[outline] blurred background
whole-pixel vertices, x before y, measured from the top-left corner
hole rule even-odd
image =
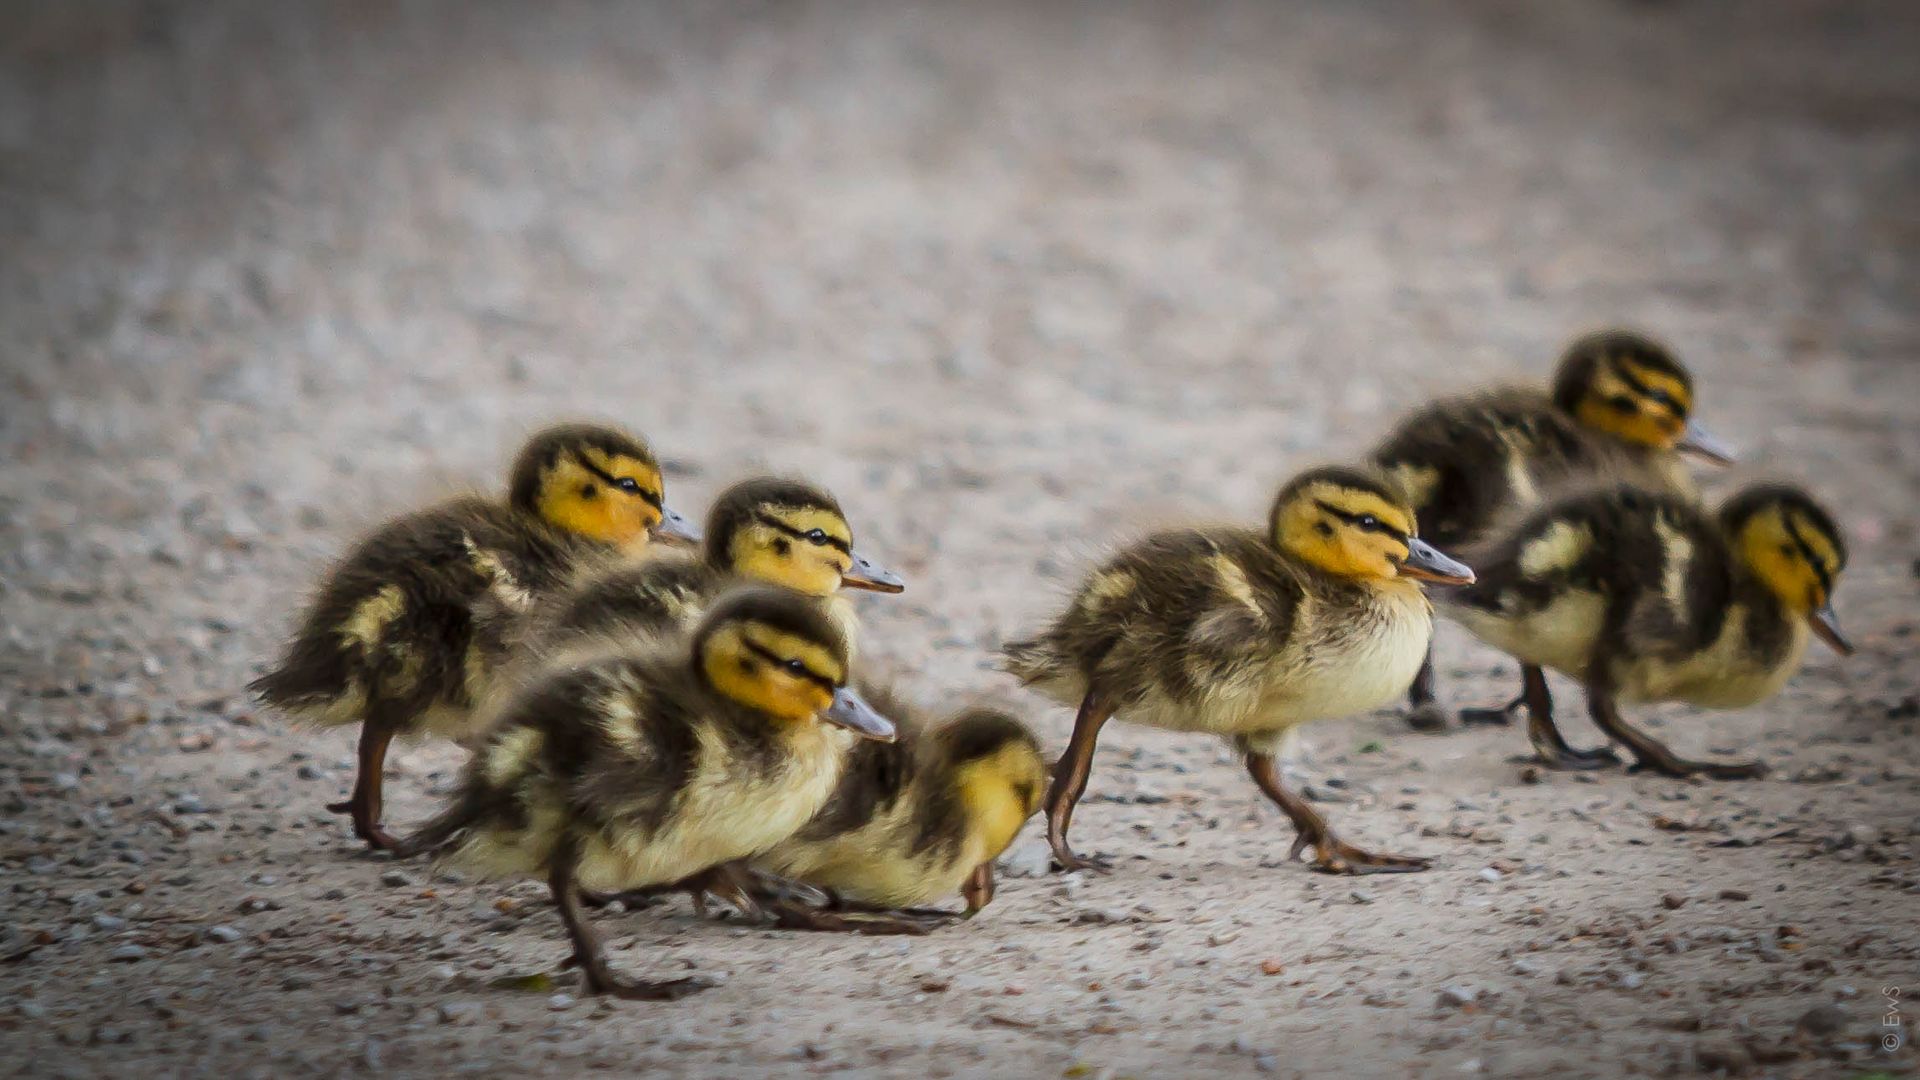
[[[1912,701],[1910,657],[1920,466],[1920,5],[1904,2],[1030,3],[15,3],[0,6],[0,682],[9,742],[0,779],[23,820],[10,859],[104,848],[131,827],[70,816],[64,802],[195,798],[226,807],[221,848],[321,852],[368,876],[332,832],[290,833],[343,778],[336,755],[253,714],[238,692],[322,562],[379,518],[459,488],[497,489],[514,444],[541,421],[580,413],[644,431],[669,462],[669,500],[697,517],[715,489],[754,469],[806,473],[838,492],[863,543],[912,579],[907,596],[866,604],[872,653],[923,698],[1005,693],[989,657],[1108,541],[1189,516],[1256,520],[1279,481],[1305,463],[1355,455],[1413,402],[1500,379],[1541,378],[1575,331],[1621,321],[1669,339],[1700,379],[1700,417],[1744,452],[1744,470],[1809,479],[1858,541],[1841,604],[1869,651],[1848,668],[1815,656],[1800,685],[1857,722]],[[1727,740],[1794,739],[1809,696],[1714,722]],[[1493,697],[1500,664],[1447,635],[1440,647],[1462,697]],[[1151,754],[1190,755],[1202,788],[1245,794],[1210,745],[1135,734]],[[186,908],[228,911],[250,862],[173,887]],[[79,867],[52,870],[20,903],[48,926]],[[956,1020],[967,1044],[1040,1055],[1018,1024],[979,1032]],[[1207,1027],[1209,985],[1147,1020]],[[459,758],[421,753],[403,817]],[[1517,740],[1489,736],[1474,751],[1494,784]],[[1357,1027],[1320,1045],[1386,1053],[1378,1043]],[[1637,1047],[1646,1015],[1626,1010],[1613,1035]],[[1507,1037],[1530,1054],[1555,1043],[1539,1031]],[[905,1003],[877,1045],[920,1021]],[[67,1002],[133,993],[112,980]],[[1382,922],[1355,906],[1341,933]],[[1035,711],[1056,742],[1067,718]],[[1145,1060],[1178,1047],[1127,1042]]]

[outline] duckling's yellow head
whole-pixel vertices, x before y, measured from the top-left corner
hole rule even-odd
[[[1048,771],[1038,739],[1026,725],[1007,713],[983,707],[966,710],[935,733],[936,754],[950,767],[955,794],[965,811],[970,831],[980,838],[982,865],[962,887],[969,912],[980,910],[992,897],[993,887],[990,863],[1003,853],[1038,808],[1047,785]]]
[[[697,543],[698,534],[683,517],[665,507],[661,468],[648,446],[638,438],[609,427],[587,424],[565,424],[543,430],[528,440],[517,457],[510,477],[509,502],[516,508],[534,514],[557,528],[608,544],[631,549],[643,548],[655,534],[664,539]]]
[[[904,590],[902,580],[854,550],[851,529],[833,496],[807,483],[771,477],[751,479],[733,485],[717,498],[708,518],[705,543],[708,562],[746,577],[777,584],[813,596],[829,596],[843,586],[895,593]]]
[[[1336,466],[1312,469],[1297,476],[1278,493],[1269,521],[1275,546],[1319,568],[1344,577],[1363,579],[1411,578],[1453,584],[1472,583],[1473,571],[1417,538],[1415,516],[1398,490],[1380,476],[1360,469]]]
[[[864,737],[892,742],[896,727],[847,686],[850,648],[837,626],[816,601],[794,591],[764,586],[745,586],[728,592],[710,609],[693,634],[692,650],[695,667],[716,692],[781,724],[828,722],[847,728]]]
[[[1765,484],[1748,487],[1726,500],[1719,512],[1720,525],[1737,555],[1793,616],[1806,618],[1816,634],[1843,656],[1854,650],[1842,632],[1831,604],[1835,584],[1848,559],[1844,539],[1830,515],[1802,490],[1788,485]]]
[[[1722,465],[1734,460],[1728,449],[1691,418],[1694,394],[1691,375],[1670,350],[1656,340],[1634,331],[1615,329],[1584,335],[1570,344],[1563,356],[1554,381],[1553,396],[1557,406],[1586,426],[1629,443],[1656,449],[1687,451]]]
[[[1007,798],[1007,813],[1015,815],[1001,848],[1011,840],[1019,825],[1037,810],[1047,784],[1047,768],[1037,736],[1027,726],[1006,712],[987,708],[971,708],[940,728],[934,735],[940,757],[948,764],[962,793],[992,791]]]

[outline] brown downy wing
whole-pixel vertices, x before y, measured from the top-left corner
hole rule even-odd
[[[858,830],[908,796],[930,767],[928,729],[924,712],[912,706],[891,682],[857,679],[858,691],[876,710],[894,722],[898,733],[893,743],[859,738],[850,749],[838,783],[824,806],[797,835],[798,841],[816,842]]]
[[[1247,529],[1222,528],[1162,534],[1134,547],[1118,562],[1132,574],[1135,586],[1122,602],[1095,614],[1101,625],[1092,631],[1112,639],[1094,667],[1100,684],[1125,702],[1153,689],[1175,700],[1198,700],[1210,683],[1229,679],[1267,663],[1288,638],[1305,585],[1302,574],[1258,533]]]
[[[1608,562],[1616,577],[1616,600],[1608,612],[1615,655],[1678,660],[1710,646],[1722,632],[1734,598],[1735,576],[1732,555],[1715,521],[1698,506],[1679,497],[1625,488],[1614,491],[1609,501],[1619,517],[1619,530],[1609,538],[1615,546],[1608,554]]]
[[[587,636],[622,634],[662,635],[675,633],[688,625],[728,582],[728,577],[695,557],[667,554],[639,560],[627,559],[583,573],[536,607],[529,621],[529,642],[549,648]]]
[[[264,701],[294,710],[328,702],[357,685],[377,694],[384,669],[397,659],[391,646],[415,647],[438,640],[441,652],[463,654],[469,632],[464,613],[491,581],[469,559],[467,535],[476,528],[490,531],[514,512],[479,498],[463,498],[391,520],[360,541],[323,575],[279,664],[252,686]],[[420,681],[439,684],[445,664],[432,673],[421,673]]]

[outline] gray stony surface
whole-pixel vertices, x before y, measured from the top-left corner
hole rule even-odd
[[[0,1069],[33,1076],[639,1073],[973,1075],[1825,1075],[1914,1068],[1913,1052],[1877,1053],[1884,984],[1920,985],[1917,500],[1920,496],[1920,6],[1581,1],[1562,4],[592,5],[8,4],[0,13],[0,327]],[[1701,376],[1705,417],[1747,452],[1742,471],[1809,477],[1856,540],[1839,603],[1862,651],[1847,664],[1821,652],[1774,703],[1732,714],[1653,710],[1683,752],[1762,755],[1775,777],[1744,785],[1526,772],[1518,731],[1415,736],[1388,711],[1308,730],[1294,765],[1353,838],[1438,857],[1430,874],[1351,882],[1284,864],[1288,831],[1213,743],[1115,727],[1075,830],[1081,846],[1124,856],[1110,878],[1047,877],[1030,840],[983,918],[923,940],[846,940],[699,922],[681,905],[602,918],[627,969],[726,976],[720,988],[674,1005],[599,1004],[567,976],[513,991],[493,982],[552,970],[565,947],[536,884],[466,884],[360,853],[324,806],[348,785],[350,743],[291,731],[240,693],[324,561],[381,516],[461,488],[493,489],[516,439],[551,417],[606,415],[643,429],[671,460],[671,499],[694,513],[727,480],[761,468],[811,474],[841,494],[865,543],[912,577],[908,595],[864,602],[870,654],[926,702],[1012,699],[1059,745],[1069,718],[1010,690],[988,659],[1107,544],[1158,522],[1254,517],[1290,469],[1362,449],[1397,410],[1429,394],[1542,371],[1573,329],[1626,318],[1671,338]],[[424,816],[462,756],[439,745],[397,755],[394,819]],[[1476,703],[1505,693],[1511,666],[1448,633],[1439,648],[1449,693]]]

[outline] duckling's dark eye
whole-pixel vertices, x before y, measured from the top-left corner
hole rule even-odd
[[[636,480],[630,477],[619,477],[614,482],[614,486],[624,492],[632,494],[638,494],[641,490],[640,486]]]
[[[1670,408],[1677,406],[1674,398],[1666,391],[1654,387],[1646,391],[1646,395],[1650,400]]]
[[[1622,395],[1610,397],[1607,403],[1615,410],[1622,413],[1633,413],[1638,411],[1638,407],[1632,398]]]
[[[817,546],[823,546],[827,544],[829,539],[824,530],[818,528],[814,528],[803,534],[805,539]]]
[[[1355,520],[1355,524],[1360,528],[1364,530],[1374,530],[1380,528],[1380,523],[1377,518],[1369,514],[1362,514]]]
[[[807,668],[803,661],[796,659],[791,659],[785,662],[785,668],[790,672],[797,675],[803,675],[807,673]]]

